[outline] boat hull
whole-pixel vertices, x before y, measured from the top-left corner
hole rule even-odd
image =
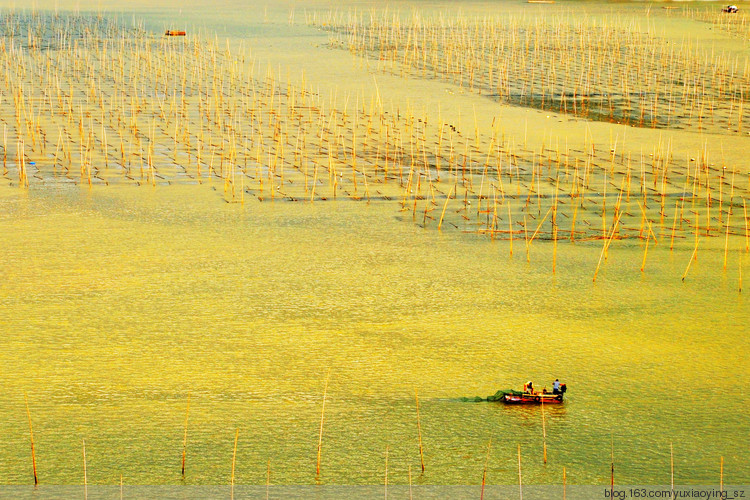
[[[520,395],[512,394],[506,394],[503,398],[503,402],[507,404],[559,404],[563,403],[563,394],[524,394]]]

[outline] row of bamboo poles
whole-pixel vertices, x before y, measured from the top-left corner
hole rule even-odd
[[[736,13],[725,13],[715,4],[711,4],[707,7],[699,8],[680,8],[679,13],[683,16],[695,20],[710,24],[714,28],[725,32],[733,36],[746,40],[750,40],[750,20],[748,17],[747,12],[743,9]]]
[[[483,18],[441,15],[427,18],[416,11],[410,18],[395,12],[365,11],[310,13],[305,17],[308,24],[331,32],[330,45],[376,60],[381,70],[405,76],[443,79],[467,90],[507,103],[571,114],[588,119],[622,123],[634,126],[741,134],[748,117],[747,101],[750,88],[750,66],[737,56],[714,52],[689,39],[676,43],[654,35],[651,29],[642,29],[636,21],[626,21],[618,17],[598,19],[572,14],[552,16]]]
[[[330,370],[325,381],[321,405],[321,416],[316,463],[315,482],[320,484],[326,402],[330,377]],[[27,395],[24,398],[29,427],[29,436],[31,448],[31,469],[35,486],[40,484],[37,468],[33,423]],[[185,411],[184,434],[180,475],[183,482],[186,478],[186,466],[188,454],[188,439],[190,407],[190,396],[188,394]],[[422,476],[425,472],[425,464],[419,398],[418,393],[415,389],[416,430],[418,441],[418,451]],[[240,435],[240,428],[235,428],[228,485],[231,487],[231,498],[234,498],[235,474],[237,462],[237,447]],[[540,407],[540,416],[542,440],[541,459],[544,466],[548,465],[547,442],[547,427],[543,402]],[[492,444],[492,437],[487,444],[487,450],[481,477],[480,500],[484,497],[490,463]],[[84,488],[84,497],[87,497],[88,477],[85,437],[82,441],[82,477]],[[523,497],[523,478],[521,444],[517,443],[518,481],[520,498]],[[615,488],[615,468],[614,435],[611,448],[610,477],[607,486]],[[386,494],[389,483],[388,447],[386,445],[383,478]],[[671,486],[673,493],[675,488],[674,477],[674,448],[670,442],[670,472]],[[719,492],[724,492],[724,457],[720,456]],[[266,488],[271,486],[271,459],[267,462]],[[563,493],[567,484],[568,467],[562,467]],[[408,487],[412,486],[412,467],[408,463]],[[122,495],[123,476],[120,475],[120,490]]]
[[[611,137],[608,144],[595,144],[589,129],[569,147],[569,138],[546,137],[540,148],[530,150],[525,138],[506,137],[501,120],[492,120],[489,134],[480,133],[476,115],[468,131],[442,117],[385,103],[378,90],[373,96],[331,93],[325,96],[273,68],[258,69],[246,49],[203,36],[179,38],[154,37],[137,27],[131,28],[98,17],[18,16],[2,21],[13,36],[0,37],[0,123],[2,127],[2,175],[8,182],[25,188],[54,181],[92,186],[125,183],[144,185],[215,182],[223,185],[224,201],[243,204],[246,198],[309,203],[331,199],[389,203],[424,227],[455,229],[511,242],[523,240],[527,261],[534,240],[550,240],[555,248],[551,269],[556,270],[557,243],[603,239],[602,264],[613,240],[638,239],[644,246],[644,269],[649,245],[694,241],[694,258],[700,242],[707,237],[725,237],[725,268],[730,247],[746,253],[750,248],[747,209],[750,175],[720,158],[712,158],[706,143],[691,154],[675,156],[670,138],[635,150],[622,135]],[[47,34],[32,44],[26,32]]]

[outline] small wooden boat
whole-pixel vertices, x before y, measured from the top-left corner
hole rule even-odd
[[[165,32],[165,36],[186,36],[186,31],[176,30],[168,30]]]
[[[498,390],[495,394],[485,398],[477,396],[460,398],[461,401],[468,402],[501,402],[509,404],[558,404],[563,403],[564,395],[567,390],[566,384],[560,384],[558,392],[548,393],[546,389],[541,392],[535,392],[526,384],[523,391],[519,391],[511,389]]]
[[[546,389],[541,392],[534,392],[530,382],[524,386],[523,392],[515,391],[510,391],[503,394],[502,401],[507,404],[559,404],[563,403],[564,395],[567,390],[566,384],[559,384],[559,390],[548,393]]]
[[[504,395],[502,401],[507,404],[559,404],[563,403],[563,394],[562,392],[558,394],[542,393],[508,393]]]

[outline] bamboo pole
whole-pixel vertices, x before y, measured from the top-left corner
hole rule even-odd
[[[32,423],[30,412],[27,396],[25,392],[24,396],[28,419],[30,432],[31,451],[32,465],[33,474],[34,480],[34,486],[38,485],[37,467],[36,466],[35,450]]]
[[[610,489],[610,495],[613,496],[614,485],[615,479],[615,475],[614,470],[615,472],[614,461],[614,449],[613,438],[612,436],[611,447],[611,468]]]
[[[421,469],[424,474],[425,468],[423,453],[422,435],[421,428],[421,423],[419,407],[419,402],[418,393],[415,388],[416,412],[417,420],[418,440]]]
[[[182,460],[181,473],[183,482],[185,478],[186,456],[187,445],[188,425],[189,414],[190,402],[190,393],[187,397],[186,412],[184,430],[183,447]]]
[[[82,451],[83,461],[84,483],[84,499],[88,498],[87,497],[87,467],[86,456],[85,437],[82,441]]]
[[[387,500],[388,496],[388,461],[389,447],[390,446],[386,445],[385,456],[385,465],[384,486],[384,491],[385,499]]]
[[[438,230],[441,230],[441,228],[448,202],[449,201],[453,191],[453,187],[452,185],[447,196],[442,210],[441,215],[438,226]]]
[[[519,492],[519,500],[523,500],[522,479],[521,456],[521,447],[519,442],[517,449],[518,465]]]
[[[232,461],[231,470],[231,477],[230,481],[231,487],[231,498],[234,498],[234,492],[235,474],[236,456],[238,439],[239,433],[238,427],[236,430],[234,442]]]
[[[409,496],[409,500],[413,500],[412,489],[412,481],[411,464],[409,464],[408,467],[408,476]]]
[[[731,213],[731,209],[727,214],[726,226],[725,237],[725,243],[724,254],[723,269],[725,272],[727,264],[728,246],[728,242],[730,225]]]
[[[546,426],[544,408],[544,400],[542,397],[541,402],[542,427],[543,429],[543,463],[547,465],[547,456],[546,433]]]
[[[483,473],[481,487],[481,491],[480,500],[483,500],[486,481],[487,470],[490,456],[492,438],[490,438],[487,447],[487,453]]]
[[[746,206],[746,201],[743,197],[743,207],[745,227],[746,247],[746,252],[750,252],[750,232],[748,228],[749,227],[748,222],[748,218]]]
[[[527,262],[530,262],[530,246],[533,241],[538,233],[539,230],[549,214],[551,213],[553,207],[550,207],[550,208],[542,219],[538,225],[531,238],[528,240],[526,248],[527,250]]]
[[[673,443],[670,442],[670,469],[671,493],[671,497],[674,498],[674,462],[673,447]]]
[[[509,248],[510,256],[512,259],[513,253],[513,234],[512,219],[510,203],[508,203],[508,213],[509,219],[508,217],[509,231],[510,243]]]
[[[322,449],[323,431],[324,424],[325,406],[330,375],[330,370],[329,368],[325,383],[324,390],[321,413],[321,417],[319,435],[319,439],[317,451],[316,477],[320,477],[320,469]]]
[[[270,459],[270,457],[267,462],[267,466],[266,485],[266,500],[270,499],[269,498],[270,492],[271,477]]]
[[[595,283],[598,273],[599,269],[601,265],[602,260],[608,249],[611,243],[615,233],[621,217],[622,212],[619,213],[609,237],[605,242],[602,249],[596,269],[594,275],[593,280]]]
[[[692,263],[696,256],[698,247],[698,241],[696,238],[696,243],[695,247],[685,271],[682,276],[681,280],[684,282],[689,270]]]

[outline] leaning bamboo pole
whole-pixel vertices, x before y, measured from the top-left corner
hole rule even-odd
[[[447,196],[442,210],[441,215],[438,226],[438,230],[440,230],[443,222],[447,205],[451,197],[453,191],[453,187],[452,185]]]
[[[598,273],[599,269],[601,265],[602,260],[608,249],[613,239],[619,223],[622,212],[619,213],[609,237],[605,240],[605,244],[603,246],[596,269],[594,275],[593,280],[595,283]]]
[[[38,483],[37,469],[36,464],[35,449],[33,431],[32,422],[28,403],[28,399],[26,394],[24,394],[25,403],[26,407],[30,433],[31,453],[32,462],[32,466],[34,482],[35,487]]]
[[[235,471],[237,447],[239,434],[239,428],[237,428],[235,435],[233,451],[231,469],[231,476],[230,480],[231,490],[231,498],[235,498],[234,497]]]
[[[317,451],[316,477],[320,477],[320,470],[322,451],[323,433],[325,413],[325,407],[327,396],[327,392],[330,376],[330,368],[325,381],[323,398],[321,412],[321,416],[319,432],[319,439]]]
[[[687,266],[682,276],[681,281],[683,281],[684,282],[686,277],[688,273],[693,260],[695,260],[697,253],[698,245],[698,241],[696,238],[696,242],[695,247]]]

